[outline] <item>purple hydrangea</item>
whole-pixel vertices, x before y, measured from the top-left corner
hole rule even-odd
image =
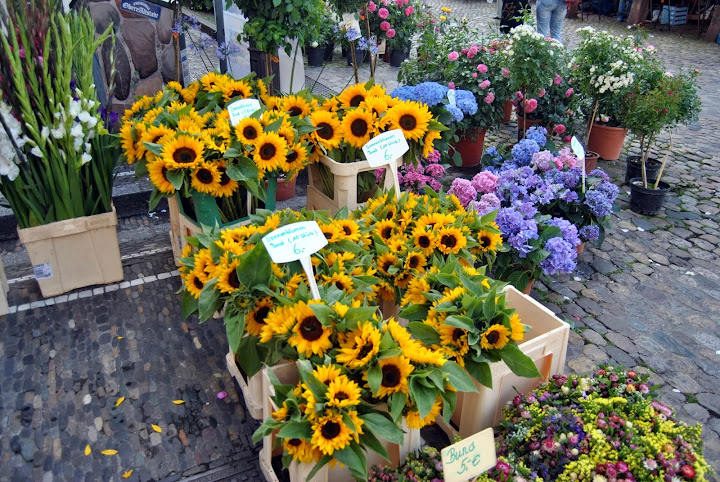
[[[471,204],[473,208],[479,216],[483,216],[491,212],[499,209],[501,204],[499,199],[492,193],[488,193],[481,196],[480,200],[472,202]]]
[[[471,202],[475,200],[477,196],[477,192],[469,180],[461,178],[455,178],[448,193],[456,196],[464,207],[467,207]]]
[[[610,178],[608,174],[603,171],[602,169],[596,168],[587,175],[589,176],[598,177],[604,181],[609,182],[610,182]]]
[[[531,165],[533,168],[543,172],[549,171],[556,168],[556,164],[554,162],[554,157],[552,152],[546,150],[534,154],[531,161]]]
[[[538,226],[534,219],[525,219],[523,215],[514,208],[500,208],[496,221],[502,233],[503,238],[507,239],[508,244],[516,249],[521,258],[525,258],[533,249],[529,242],[531,239],[538,239]]]
[[[554,217],[546,223],[549,225],[559,227],[563,238],[567,241],[574,247],[579,245],[581,242],[579,238],[577,227],[569,221],[563,218]]]
[[[547,128],[540,126],[531,126],[526,132],[526,138],[535,141],[541,148],[545,146],[547,141]]]
[[[598,240],[600,235],[600,231],[599,226],[595,225],[590,225],[582,227],[579,231],[580,238],[584,241],[590,242],[594,242]]]
[[[556,171],[552,172],[553,178],[553,182],[563,185],[566,189],[573,189],[577,187],[582,177],[582,168],[573,168],[563,171]]]
[[[545,244],[544,249],[550,253],[547,258],[542,261],[539,265],[545,274],[549,275],[553,275],[561,273],[569,273],[573,272],[576,266],[577,250],[572,244],[562,237],[555,237],[547,240]]]
[[[540,147],[536,141],[531,139],[526,138],[517,143],[512,149],[513,158],[516,164],[520,166],[525,166],[529,165],[534,154],[540,152]]]
[[[498,183],[498,177],[489,171],[482,171],[474,176],[471,182],[473,186],[478,192],[486,193],[492,193],[496,190]]]
[[[614,201],[617,196],[619,189],[613,183],[600,183],[596,188],[586,192],[584,203],[589,206],[592,214],[597,217],[601,218],[611,214]]]
[[[436,82],[423,82],[415,86],[414,91],[415,95],[419,101],[424,103],[431,107],[441,103],[447,94],[448,88]]]

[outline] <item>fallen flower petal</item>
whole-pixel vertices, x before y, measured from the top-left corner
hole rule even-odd
[[[217,398],[219,399],[223,399],[227,397],[228,396],[227,392],[223,391],[217,393]]]
[[[183,404],[186,402],[183,400],[175,400],[171,403],[173,403],[177,405]]]
[[[129,478],[132,475],[133,471],[132,469],[127,471],[122,474],[122,478],[125,479]]]
[[[116,402],[115,407],[118,407],[125,399],[125,397],[120,397]]]
[[[92,450],[90,445],[89,444],[85,446],[84,455],[87,456],[91,454]]]
[[[162,428],[160,426],[153,424],[151,426],[154,431],[160,433],[162,433]]]
[[[101,453],[106,456],[115,455],[119,452],[118,451],[113,449],[106,449],[108,450],[103,450]]]

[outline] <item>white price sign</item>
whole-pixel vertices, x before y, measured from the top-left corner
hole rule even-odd
[[[314,299],[320,299],[319,293],[315,279],[310,256],[324,247],[328,242],[316,221],[304,221],[287,225],[273,231],[261,239],[274,263],[285,263],[299,260],[307,276]]]
[[[494,467],[497,461],[493,429],[489,428],[445,448],[441,452],[445,482],[463,482],[473,478]]]
[[[243,119],[249,116],[260,109],[260,102],[256,99],[240,99],[227,106],[230,118],[231,125],[235,126]]]
[[[586,157],[585,149],[575,135],[571,140],[571,146],[572,150],[580,162],[582,162],[582,189],[583,193],[585,192],[586,180],[586,165],[585,161]]]
[[[397,171],[397,159],[401,157],[409,150],[409,146],[401,129],[395,129],[383,133],[373,138],[365,144],[362,148],[369,165],[372,167],[379,167],[387,164],[395,187],[396,195],[399,199],[400,190]]]
[[[342,16],[342,22],[339,27],[347,31],[352,29],[356,32],[356,37],[347,39],[352,41],[360,38],[360,28],[359,21],[355,17],[355,13],[344,13]]]

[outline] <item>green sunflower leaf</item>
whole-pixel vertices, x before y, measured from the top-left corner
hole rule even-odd
[[[410,398],[416,405],[421,419],[428,415],[434,403],[435,403],[438,392],[436,389],[425,386],[422,382],[423,379],[411,378],[409,385]]]
[[[408,307],[404,309],[400,312],[398,316],[407,319],[411,321],[416,321],[425,319],[427,317],[429,309],[426,305],[417,304],[413,304]]]
[[[396,392],[389,397],[389,406],[391,415],[394,421],[399,421],[401,417],[404,406],[405,407],[407,400],[407,395],[402,392]]]
[[[362,444],[382,456],[385,460],[390,461],[388,454],[386,450],[382,444],[378,439],[373,433],[368,431],[364,431],[362,435],[360,435],[360,440]]]
[[[149,151],[156,155],[161,156],[163,153],[164,148],[162,145],[154,143],[144,142],[143,143],[144,147]]]
[[[392,443],[402,444],[404,440],[404,435],[402,430],[386,415],[376,412],[370,412],[359,416],[364,421],[364,425],[368,431],[373,433],[379,437]]]
[[[465,359],[465,368],[470,375],[480,384],[489,388],[493,388],[492,379],[492,375],[490,367],[487,362],[477,362],[470,359]]]
[[[364,469],[365,465],[363,459],[357,455],[350,444],[341,450],[335,450],[333,453],[334,458],[349,468],[352,475],[361,477],[361,480],[366,478],[365,470]]]
[[[323,456],[313,468],[309,474],[308,475],[307,480],[312,480],[315,475],[322,467],[326,465],[334,458],[328,455],[323,455]]]
[[[187,318],[191,315],[196,313],[198,309],[198,300],[188,291],[184,289],[182,299],[182,308],[183,318]]]
[[[444,373],[448,374],[448,379],[450,383],[456,390],[466,392],[478,392],[477,388],[474,382],[465,369],[461,367],[453,361],[447,361],[441,368]]]
[[[533,378],[540,377],[541,375],[531,358],[524,354],[517,345],[516,343],[509,343],[499,351],[499,353],[501,358],[516,375],[529,378]]]
[[[488,294],[483,305],[483,313],[485,318],[490,322],[494,318],[496,310],[496,291],[494,287]]]
[[[323,326],[327,327],[332,325],[332,316],[333,312],[329,305],[321,304],[317,304],[313,303],[308,305],[310,307],[317,318]]]
[[[174,170],[168,170],[166,174],[167,179],[173,186],[176,190],[180,190],[183,184],[184,176],[184,170],[180,169]]]
[[[358,307],[356,308],[349,308],[345,316],[345,320],[349,322],[360,321],[366,321],[372,318],[372,317],[377,311],[377,307]]]
[[[435,328],[427,324],[416,321],[408,323],[408,328],[412,335],[426,345],[435,345],[440,343],[440,336]]]
[[[381,385],[383,376],[381,368],[379,364],[376,364],[368,370],[367,375],[368,383],[373,394],[377,394]]]
[[[466,316],[461,316],[451,315],[446,318],[444,324],[450,326],[462,329],[468,331],[475,331],[476,328],[472,319]]]
[[[204,321],[209,319],[221,307],[220,296],[220,292],[214,288],[218,280],[214,278],[207,283],[206,283],[201,292],[198,302],[198,313],[200,320]]]
[[[308,420],[302,420],[304,421],[291,422],[284,425],[278,432],[278,436],[285,439],[291,439],[295,438],[308,440],[313,436],[312,423]]]

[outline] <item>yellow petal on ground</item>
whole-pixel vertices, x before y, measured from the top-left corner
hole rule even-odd
[[[87,456],[91,454],[92,450],[90,445],[89,444],[85,446],[84,455]]]
[[[183,404],[186,402],[183,400],[174,400],[172,403],[178,405]]]
[[[151,426],[154,431],[160,433],[162,433],[162,428],[160,426],[153,424]]]
[[[133,471],[134,470],[128,470],[122,474],[122,478],[125,479],[129,478],[132,475]]]
[[[125,400],[125,397],[120,397],[116,402],[115,406],[117,407],[118,406]]]
[[[118,336],[117,339],[119,340],[121,340],[125,337],[121,336]],[[132,472],[131,470],[130,472]]]
[[[104,455],[108,456],[117,454],[118,452],[117,450],[111,449],[106,449],[108,450],[103,450],[101,453]]]

